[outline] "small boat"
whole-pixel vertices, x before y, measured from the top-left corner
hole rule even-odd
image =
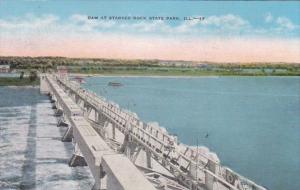
[[[75,79],[74,80],[81,84],[85,83],[84,78],[82,77],[77,76],[73,78]]]
[[[117,87],[123,86],[123,84],[118,82],[110,82],[109,81],[108,86],[112,86]]]

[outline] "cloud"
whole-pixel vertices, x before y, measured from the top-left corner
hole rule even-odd
[[[271,13],[267,13],[264,18],[265,22],[268,23],[272,22],[273,21],[273,17]]]
[[[211,34],[215,35],[217,33],[221,36],[220,32],[222,32],[222,34],[230,34],[238,32],[245,30],[247,30],[250,26],[249,21],[245,20],[239,16],[230,14],[226,14],[228,15],[216,16],[211,16],[207,17],[203,20],[199,20],[197,19],[190,21],[183,22],[183,23],[178,26],[175,30],[175,32],[184,33],[190,33],[207,34]],[[195,16],[198,17],[200,16]]]
[[[54,15],[43,15],[40,17],[36,17],[36,16],[32,14],[28,14],[21,18],[16,17],[7,19],[0,19],[0,28],[4,30],[13,30],[11,29],[17,30],[22,29],[20,30],[27,29],[41,29],[49,26],[55,23],[59,20],[59,17],[58,17]]]
[[[289,19],[286,17],[280,17],[274,18],[271,13],[267,13],[264,18],[265,22],[268,23],[274,23],[276,24],[275,28],[272,28],[268,30],[264,29],[264,30],[265,31],[271,33],[275,31],[278,34],[285,33],[289,31],[290,32],[292,31],[300,28],[300,26],[295,24]],[[262,31],[263,29],[259,29]]]
[[[68,24],[70,24],[74,27],[78,26],[78,28],[80,28],[85,31],[91,31],[95,30],[108,29],[114,27],[116,24],[116,22],[111,20],[107,21],[101,20],[96,20],[88,19],[88,17],[87,15],[75,14],[74,15],[70,15],[72,16],[68,19],[72,22]]]
[[[67,18],[62,19],[52,14],[38,16],[36,15],[28,14],[21,18],[16,17],[14,18],[0,19],[0,33],[6,32],[19,33],[23,32],[42,33],[82,33],[86,32],[93,33],[110,33],[148,35],[167,35],[176,36],[181,35],[198,36],[216,36],[231,37],[242,36],[246,37],[253,36],[286,36],[290,35],[299,36],[294,30],[300,27],[285,17],[279,17],[275,20],[272,15],[268,13],[265,17],[265,22],[273,22],[277,25],[270,25],[260,28],[252,26],[249,21],[237,15],[229,14],[217,16],[209,16],[202,20],[195,19],[191,20],[177,21],[172,24],[170,22],[158,20],[154,21],[144,20],[146,21],[127,21],[92,19],[88,19],[88,15],[78,14],[74,14]]]
[[[249,22],[246,20],[245,20],[239,16],[230,14],[226,14],[228,15],[216,16],[211,16],[206,19],[202,22],[199,23],[205,26],[210,25],[222,28],[231,29],[242,29],[249,26]]]
[[[116,26],[115,31],[121,31],[124,33],[130,33],[135,34],[133,33],[144,34],[163,34],[172,33],[172,27],[166,23],[162,20],[157,20],[153,21],[143,21],[127,23],[123,23]]]
[[[175,31],[180,33],[195,32],[196,27],[200,25],[200,21],[198,19],[194,19],[194,20],[187,21],[182,23],[178,26],[176,27]]]
[[[287,18],[285,17],[278,17],[276,21],[276,23],[277,23],[279,27],[277,28],[280,30],[293,30],[299,27],[299,26],[296,25],[291,21]]]
[[[299,27],[283,16],[272,20],[273,24],[267,27],[257,28],[253,27],[250,22],[237,15],[230,14],[217,16],[211,16],[207,17],[202,21],[196,19],[191,21],[182,21],[172,24],[165,21],[134,21],[88,20],[87,15],[75,14],[67,18],[62,19],[54,15],[32,15],[28,14],[21,18],[12,18],[0,19],[0,55],[41,56],[97,57],[118,58],[176,59],[190,60],[230,62],[247,61],[277,61],[300,62],[300,47],[299,34],[294,38],[285,38],[284,34],[289,34],[294,31]],[[270,37],[271,32],[275,35]]]
[[[182,21],[173,25],[165,21],[160,20],[148,21],[149,20],[141,21],[122,21],[100,20],[89,20],[87,15],[83,15],[75,14],[69,18],[72,29],[78,29],[84,31],[104,32],[106,31],[111,32],[129,33],[150,34],[173,35],[179,35],[183,34],[196,35],[200,34],[205,35],[209,35],[219,33],[221,30],[224,35],[228,34],[232,34],[234,32],[239,32],[246,29],[250,26],[249,22],[236,15],[231,14],[219,16],[209,16],[204,20],[200,20],[196,19],[189,21]]]

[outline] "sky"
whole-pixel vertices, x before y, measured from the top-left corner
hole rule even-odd
[[[179,1],[137,1],[59,0],[0,0],[0,56],[54,56],[77,57],[137,59],[189,60],[198,61],[223,62],[285,62],[300,63],[300,2],[294,1]],[[111,19],[112,16],[126,17],[131,19]],[[164,20],[153,20],[152,17],[163,17]],[[133,20],[136,16],[147,18],[139,20]],[[98,19],[88,19],[89,16],[98,16]],[[166,17],[176,17],[176,20],[167,20]]]

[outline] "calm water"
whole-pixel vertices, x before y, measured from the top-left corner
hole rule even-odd
[[[274,190],[300,190],[299,175],[300,171],[300,77],[220,77],[186,78],[142,78],[99,77],[97,78],[87,78],[85,86],[96,93],[116,102],[122,106],[138,113],[139,117],[146,121],[156,121],[173,133],[177,134],[181,142],[195,146],[197,137],[201,145],[205,145],[218,154],[221,162],[258,183]],[[124,86],[117,88],[106,86],[109,81],[123,82]],[[204,137],[208,134],[208,138]]]

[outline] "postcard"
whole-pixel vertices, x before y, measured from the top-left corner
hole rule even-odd
[[[77,189],[110,190],[300,190],[299,174],[300,167],[300,1],[234,1],[136,0],[132,1],[60,0],[0,0],[0,190]]]

